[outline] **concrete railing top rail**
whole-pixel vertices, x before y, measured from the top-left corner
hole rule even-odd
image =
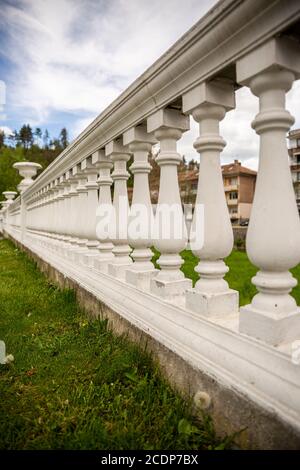
[[[293,25],[300,19],[300,4],[298,0],[221,0],[165,53],[136,80],[83,131],[34,182],[23,194],[25,200],[37,191],[63,174],[79,162],[121,135],[130,128],[141,123],[157,110],[170,105],[181,109],[181,96],[196,85],[215,77],[229,79],[235,82],[235,61],[268,39],[283,33],[289,35]],[[292,31],[294,37],[298,32]]]

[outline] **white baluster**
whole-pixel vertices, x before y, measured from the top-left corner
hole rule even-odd
[[[128,239],[130,244],[134,249],[131,255],[134,261],[131,267],[126,272],[126,281],[142,289],[149,290],[150,286],[150,281],[157,272],[151,261],[153,253],[150,248],[152,244],[153,214],[151,202],[148,175],[151,170],[151,166],[148,161],[148,157],[153,145],[157,142],[153,135],[147,133],[146,126],[142,125],[130,129],[123,134],[123,145],[129,146],[129,150],[133,153],[134,161],[130,168],[134,176],[133,193],[129,219],[129,226]]]
[[[62,226],[62,205],[64,189],[63,186],[63,182],[62,177],[60,177],[56,179],[56,186],[58,190],[56,198],[56,218],[55,216],[56,221],[55,225],[56,229],[56,241],[57,239],[55,250],[59,252],[60,251],[62,232],[61,230]]]
[[[23,243],[24,239],[26,230],[26,205],[22,196],[22,192],[34,182],[32,178],[36,175],[38,170],[42,168],[40,164],[32,162],[18,162],[13,164],[13,168],[15,168],[24,179],[18,184],[18,189],[21,195],[21,240]]]
[[[55,183],[55,181],[52,181],[50,185],[50,189],[51,195],[50,199],[49,212],[49,219],[48,221],[49,225],[49,229],[50,247],[52,250],[55,243],[53,240],[55,239],[55,210],[56,198],[58,190],[57,189]]]
[[[73,167],[68,173],[67,177],[70,183],[70,189],[68,195],[70,199],[69,208],[68,221],[68,225],[69,245],[67,255],[71,260],[73,256],[73,251],[76,247],[77,239],[75,235],[76,225],[76,213],[78,202],[78,197],[79,193],[77,191],[77,187],[79,179],[78,173],[74,175],[73,171]]]
[[[240,331],[274,345],[300,338],[300,310],[290,292],[297,283],[288,270],[300,263],[300,222],[292,182],[287,150],[286,133],[295,120],[285,108],[285,95],[292,85],[295,78],[300,76],[300,48],[296,42],[283,38],[277,38],[269,41],[244,57],[237,64],[237,79],[239,83],[249,86],[252,92],[259,97],[259,112],[251,125],[260,137],[259,166],[256,187],[246,242],[248,256],[252,263],[261,269],[252,280],[259,292],[252,300],[251,304],[240,309]]]
[[[128,217],[129,208],[128,204],[127,183],[129,175],[126,168],[126,164],[130,157],[130,153],[127,148],[122,145],[120,141],[113,141],[105,146],[105,153],[107,157],[110,157],[114,164],[114,170],[112,174],[112,178],[114,182],[114,188],[113,205],[115,212],[115,238],[111,238],[114,245],[113,252],[115,256],[113,262],[108,265],[108,272],[112,275],[124,279],[125,277],[125,272],[132,262],[130,255],[131,249],[128,243],[127,235]]]
[[[77,262],[80,260],[82,253],[86,253],[86,244],[87,242],[85,226],[86,213],[87,197],[87,190],[86,186],[87,177],[83,173],[81,169],[81,164],[77,164],[72,170],[72,174],[78,178],[78,183],[76,189],[78,196],[76,202],[76,208],[74,224],[75,247],[72,254],[69,255],[71,259]]]
[[[63,256],[67,254],[69,247],[68,225],[69,213],[69,205],[70,199],[69,197],[70,183],[67,178],[67,172],[62,176],[62,180],[61,180],[63,188],[61,206],[60,214],[61,216],[61,230],[62,234],[61,239],[62,243],[61,244],[60,252]]]
[[[191,281],[185,278],[183,273],[180,269],[183,261],[179,253],[186,247],[187,241],[187,232],[181,203],[178,180],[177,167],[183,158],[180,155],[177,151],[177,142],[181,137],[183,132],[189,130],[189,118],[176,110],[170,109],[161,109],[147,119],[147,128],[148,132],[154,132],[155,137],[160,143],[160,152],[156,160],[160,167],[160,183],[158,203],[155,216],[154,245],[161,253],[158,263],[161,269],[155,278],[151,280],[151,291],[157,295],[161,296],[167,300],[181,302],[184,294],[187,289],[191,287]]]
[[[201,154],[198,185],[196,203],[191,231],[193,237],[190,241],[190,245],[193,252],[200,260],[195,270],[201,276],[194,288],[186,293],[186,304],[187,308],[206,316],[221,316],[231,314],[238,311],[238,292],[228,288],[228,283],[222,278],[229,271],[223,260],[231,253],[233,246],[233,233],[225,196],[220,163],[220,153],[226,144],[219,132],[219,123],[225,116],[226,112],[234,108],[235,102],[233,85],[222,81],[215,81],[208,83],[204,83],[198,86],[183,96],[183,111],[192,114],[194,118],[199,124],[199,136],[194,144],[195,149]]]
[[[53,237],[54,241],[53,246],[54,251],[58,250],[59,240],[59,226],[60,216],[59,211],[60,199],[61,189],[58,177],[54,182],[54,193],[53,214]],[[35,211],[31,210],[32,217],[34,217],[34,212]]]
[[[71,171],[67,171],[64,176],[65,180],[64,204],[64,250],[63,255],[67,257],[72,247],[71,240],[72,239],[70,230],[71,220],[71,201],[72,195],[71,178],[72,174]]]
[[[82,253],[81,257],[81,261],[91,267],[94,265],[94,260],[99,256],[98,248],[99,242],[96,236],[96,214],[98,206],[98,182],[97,184],[98,170],[92,163],[92,157],[90,156],[81,162],[81,169],[87,177],[87,181],[85,185],[87,190],[87,196],[85,209],[85,236],[87,239],[85,252]]]
[[[112,179],[110,175],[110,171],[113,165],[109,157],[105,155],[105,150],[99,150],[92,155],[92,164],[99,170],[99,176],[97,181],[99,186],[99,192],[98,211],[100,211],[96,220],[97,225],[96,228],[97,237],[99,242],[98,248],[99,254],[94,263],[95,268],[101,271],[107,272],[108,268],[108,264],[114,260],[113,249],[113,244],[109,237],[109,213],[111,213],[112,207],[111,189]],[[108,220],[107,225],[103,220]]]

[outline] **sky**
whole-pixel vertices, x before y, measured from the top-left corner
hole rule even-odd
[[[8,134],[27,122],[33,127],[48,128],[52,137],[57,137],[62,127],[67,127],[71,141],[102,111],[200,18],[215,4],[215,0],[53,0],[0,0],[0,127]],[[236,109],[228,113],[221,125],[221,134],[228,143],[221,157],[224,164],[237,158],[250,168],[257,169],[258,138],[251,127],[251,122],[258,111],[258,101],[245,86],[236,92]],[[192,145],[198,134],[198,126],[191,118],[191,130],[184,134],[178,145],[178,150],[188,158],[199,158]],[[296,119],[294,127],[300,127],[300,82],[297,81],[287,96],[287,108]]]

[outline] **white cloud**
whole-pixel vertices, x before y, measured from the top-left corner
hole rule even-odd
[[[55,113],[66,112],[78,117],[73,129],[69,129],[72,138],[76,137],[111,101],[148,67],[214,4],[216,0],[170,0],[166,1],[156,0],[54,0],[48,2],[42,0],[20,0],[10,4],[6,3],[1,5],[0,27],[8,34],[8,42],[1,50],[17,68],[11,76],[7,86],[15,110],[19,110],[26,121],[37,126],[47,125]],[[220,127],[227,144],[222,155],[222,162],[229,162],[237,158],[252,169],[257,167],[259,139],[251,127],[251,122],[258,111],[258,101],[245,86],[236,92],[236,109],[227,114]],[[199,158],[192,145],[198,134],[198,125],[191,119],[191,130],[185,134],[179,143],[179,151],[189,158]],[[287,96],[287,107],[296,118],[295,127],[300,127],[300,82],[296,82]]]
[[[1,12],[0,25],[9,35],[9,43],[5,49],[9,59],[17,65],[19,71],[14,74],[8,84],[15,108],[25,110],[30,122],[45,124],[50,118],[52,112],[89,113],[94,117],[109,104],[124,89],[161,55],[181,35],[214,4],[216,0],[206,0],[199,2],[195,0],[171,0],[164,2],[157,0],[113,0],[109,2],[96,0],[53,0],[49,3],[42,0],[20,0],[16,3],[4,5]]]
[[[12,129],[7,126],[0,126],[0,130],[3,131],[6,136],[10,136],[13,132]]]
[[[259,144],[259,138],[250,125],[258,112],[258,98],[251,93],[250,89],[246,87],[242,87],[236,93],[236,105],[235,109],[227,113],[220,125],[220,132],[226,142],[226,146],[221,155],[221,163],[228,163],[236,159],[240,160],[244,165],[252,169],[257,170],[258,166]],[[178,145],[179,152],[185,155],[187,159],[193,158],[197,160],[199,156],[193,148],[193,143],[199,134],[198,126],[191,117],[191,127],[190,131],[184,134]],[[287,94],[286,107],[295,118],[295,123],[293,128],[300,128],[300,81],[296,81],[291,89]]]

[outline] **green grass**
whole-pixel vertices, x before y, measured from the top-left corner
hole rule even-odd
[[[203,449],[224,448],[230,445],[230,439],[221,441],[216,435],[211,420],[205,415],[201,420],[192,418],[190,404],[182,399],[162,378],[158,369],[147,353],[123,337],[117,337],[108,329],[105,320],[89,321],[77,305],[72,291],[59,289],[48,283],[33,262],[6,240],[0,242],[0,338],[6,342],[7,352],[14,355],[15,359],[11,365],[0,366],[0,449]]]
[[[224,260],[229,268],[229,272],[226,274],[225,278],[231,288],[239,291],[240,303],[241,306],[250,303],[253,297],[257,292],[255,287],[251,282],[251,278],[257,273],[257,268],[251,264],[245,251],[234,250],[229,257]],[[188,278],[192,279],[194,285],[199,278],[198,274],[193,270],[197,265],[199,260],[195,257],[191,251],[184,250],[181,255],[184,260],[184,263],[181,269]],[[296,300],[298,305],[300,304],[300,264],[290,271],[298,281],[298,285],[292,290],[292,294]],[[159,252],[154,250],[154,255],[152,259],[158,268],[157,261],[159,257]]]

